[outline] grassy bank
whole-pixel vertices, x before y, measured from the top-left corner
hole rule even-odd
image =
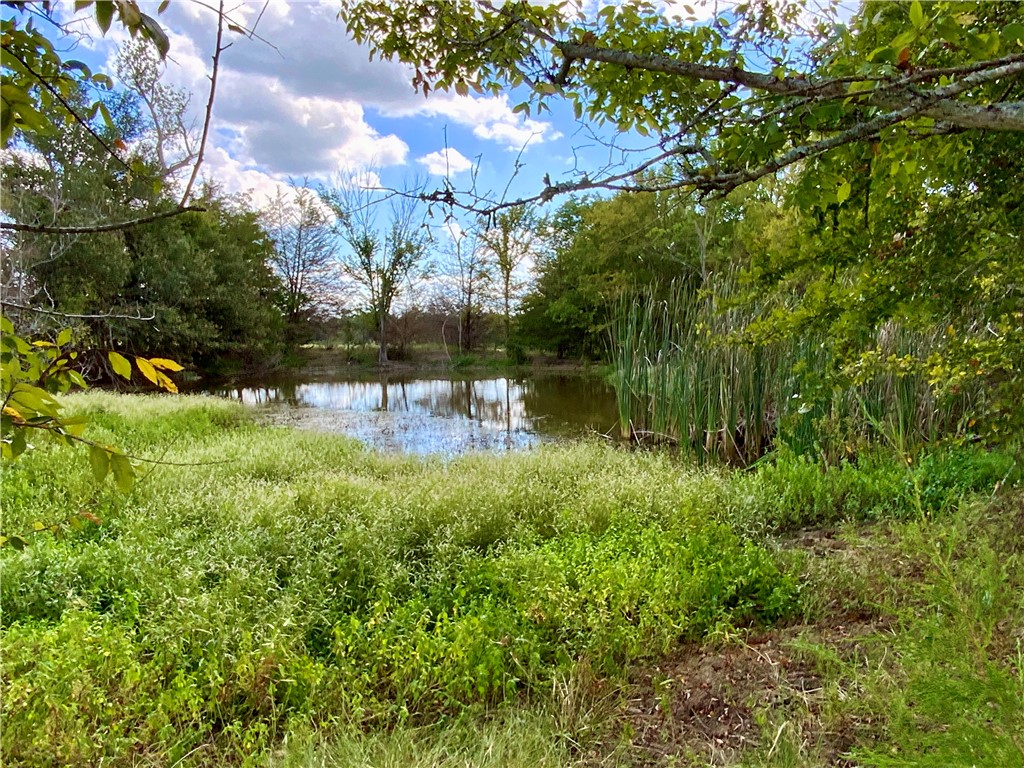
[[[996,733],[1001,756],[1015,757],[1015,719],[1021,715],[1022,574],[1017,539],[1005,534],[1016,497],[964,502],[1015,478],[1011,458],[966,450],[932,455],[910,469],[880,455],[827,472],[807,460],[786,457],[746,474],[694,469],[661,455],[583,444],[508,456],[474,455],[447,463],[375,455],[344,438],[254,426],[239,405],[199,398],[146,398],[93,394],[72,399],[72,408],[92,414],[91,436],[156,460],[128,497],[93,483],[85,452],[45,445],[4,470],[4,531],[29,530],[86,506],[100,520],[57,539],[40,534],[25,552],[2,550],[4,756],[11,764],[200,765],[490,765],[649,764],[672,754],[715,759],[715,737],[688,736],[679,707],[694,658],[728,657],[767,638],[821,682],[817,697],[759,704],[752,689],[732,709],[750,711],[743,739],[720,753],[723,760],[753,759],[754,764],[814,764],[824,754],[855,753],[879,761],[915,748],[933,752],[945,733]],[[964,723],[943,723],[941,709],[923,710],[910,692],[936,684],[936,659],[957,670],[951,695],[965,696]],[[883,658],[847,649],[829,631],[856,624],[883,646],[895,649]],[[868,724],[842,744],[801,736],[851,719]],[[935,719],[916,744],[909,741],[923,715]],[[828,539],[795,533],[828,525]],[[893,691],[905,696],[905,708],[891,706]]]

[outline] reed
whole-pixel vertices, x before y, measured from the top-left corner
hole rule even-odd
[[[652,298],[656,293],[620,304],[611,327],[611,354],[621,433],[636,440],[672,441],[702,462],[713,458],[735,464],[750,464],[781,443],[802,454],[819,454],[832,459],[840,458],[864,441],[883,441],[904,452],[946,436],[962,434],[969,416],[984,395],[979,389],[967,389],[955,396],[940,398],[917,364],[942,347],[946,322],[921,330],[890,321],[877,329],[871,346],[876,363],[870,370],[845,368],[824,334],[794,334],[771,343],[755,344],[744,340],[743,331],[780,305],[769,299],[754,305],[734,301],[736,280],[725,274],[700,291],[673,284],[663,298]]]

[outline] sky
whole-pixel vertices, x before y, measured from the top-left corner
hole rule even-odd
[[[310,184],[339,182],[372,169],[389,187],[420,183],[437,188],[447,175],[456,186],[468,187],[475,177],[479,188],[500,196],[510,180],[519,192],[538,191],[545,172],[555,178],[572,169],[576,128],[567,109],[558,110],[553,118],[530,119],[511,111],[527,94],[506,94],[496,97],[432,93],[428,99],[411,88],[411,69],[390,61],[369,60],[369,49],[352,42],[337,15],[338,0],[271,0],[255,28],[265,42],[234,34],[227,39],[233,44],[222,54],[212,129],[202,173],[217,180],[228,192],[251,191],[256,202],[272,196],[278,184],[307,179]],[[192,92],[192,117],[201,125],[216,30],[215,13],[199,4],[175,2],[157,18],[170,37],[171,47],[162,81]],[[114,26],[107,37],[92,35],[82,41],[75,56],[101,64],[102,71],[113,72],[116,45],[126,34]],[[236,3],[230,15],[251,27],[265,4],[261,1]],[[519,179],[512,179],[517,160],[522,166]],[[140,3],[144,10],[155,15],[155,9]]]
[[[269,0],[229,0],[230,16],[255,30],[266,42],[230,33],[231,46],[222,55],[211,136],[203,168],[204,175],[216,180],[228,192],[251,192],[257,206],[274,195],[278,185],[291,181],[332,184],[354,177],[381,181],[385,186],[400,187],[418,183],[439,189],[447,176],[456,188],[466,189],[475,181],[477,189],[491,197],[515,197],[539,193],[545,173],[556,183],[608,162],[610,152],[576,121],[566,105],[557,105],[540,119],[513,113],[513,106],[527,97],[524,92],[492,96],[431,93],[428,99],[411,88],[411,69],[395,62],[368,59],[369,50],[352,42],[338,17],[338,0]],[[215,12],[202,3],[174,1],[158,19],[171,40],[163,81],[192,92],[192,117],[201,125],[216,30]],[[77,28],[87,32],[74,55],[113,73],[116,44],[127,36],[116,23],[107,37],[97,34],[88,8]],[[702,19],[736,0],[686,0]],[[627,146],[641,146],[640,137],[618,137]],[[156,3],[142,2],[143,10],[156,16]],[[670,11],[678,10],[685,0],[669,0]],[[592,6],[605,0],[578,0]],[[72,16],[70,6],[64,6],[65,20]]]

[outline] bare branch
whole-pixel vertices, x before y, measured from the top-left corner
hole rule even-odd
[[[91,234],[121,230],[163,219],[173,217],[188,212],[205,212],[206,208],[199,206],[183,206],[174,209],[121,222],[82,226],[53,226],[26,224],[14,222],[0,222],[0,230],[16,231],[43,234]]]
[[[222,45],[224,24],[225,23],[224,2],[220,0],[218,14],[218,25],[214,53],[212,59],[212,70],[210,78],[211,84],[205,114],[203,129],[195,164],[181,199],[180,207],[185,207],[203,161],[211,122],[219,69],[220,54],[228,47]]]
[[[151,321],[155,319],[155,314],[145,317],[138,314],[134,315],[121,314],[112,312],[92,314],[69,313],[46,309],[39,307],[32,307],[0,299],[0,306],[5,308],[9,307],[14,309],[70,319],[118,319],[144,321]]]

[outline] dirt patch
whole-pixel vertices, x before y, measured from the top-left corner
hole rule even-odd
[[[615,747],[614,764],[640,767],[665,765],[714,766],[734,765],[753,749],[771,750],[774,728],[767,723],[802,718],[814,733],[815,750],[826,765],[853,766],[841,757],[857,740],[865,724],[850,721],[825,724],[819,721],[824,695],[822,677],[813,661],[793,647],[796,640],[828,646],[845,658],[856,654],[864,637],[882,629],[877,623],[850,616],[852,622],[825,627],[789,627],[750,637],[744,642],[715,645],[687,645],[657,663],[635,669],[620,703],[612,732],[602,741]]]

